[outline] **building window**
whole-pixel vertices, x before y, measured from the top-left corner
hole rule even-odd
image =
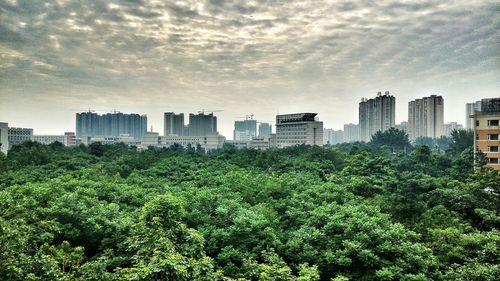
[[[499,146],[488,146],[488,151],[491,152],[499,152]]]
[[[476,120],[476,127],[479,126],[479,120]]]
[[[499,135],[497,134],[489,134],[488,137],[489,140],[499,140]]]
[[[499,120],[488,120],[488,126],[499,126]]]
[[[489,160],[489,164],[498,164],[499,162],[498,163],[499,158],[488,158]]]

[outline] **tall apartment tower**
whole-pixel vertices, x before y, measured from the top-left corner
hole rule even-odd
[[[189,116],[189,122],[188,131],[190,136],[205,136],[215,134],[217,133],[217,117],[213,113],[207,114],[202,113],[196,114],[191,113]]]
[[[272,133],[272,125],[268,123],[260,123],[258,131],[258,136],[261,137],[270,137]]]
[[[89,137],[104,136],[113,136],[128,135],[136,139],[140,139],[144,135],[147,130],[147,115],[131,114],[126,114],[119,112],[115,112],[102,115],[89,111],[89,112],[76,113],[76,137],[80,138],[83,136]]]
[[[444,101],[442,96],[431,95],[431,96],[418,99],[409,102],[408,113],[408,130],[410,139],[415,140],[416,138],[423,137],[438,138],[444,135]]]
[[[351,142],[355,142],[360,140],[360,129],[358,124],[354,124],[350,123],[344,125],[344,138],[343,142],[349,143]]]
[[[475,126],[474,125],[474,118],[472,117],[475,113],[476,112],[481,111],[481,101],[475,101],[477,102],[470,103],[466,103],[466,123],[465,123],[467,131],[468,130],[473,130]]]
[[[173,135],[182,136],[187,135],[187,129],[184,125],[184,113],[176,114],[172,112],[165,112],[164,115],[164,136]]]
[[[395,126],[395,97],[390,95],[387,90],[383,95],[382,92],[378,92],[376,98],[368,99],[363,98],[359,105],[359,116],[360,136],[360,140],[366,142],[370,141],[372,135],[379,131],[384,131]]]
[[[257,120],[248,119],[247,120],[239,121],[235,121],[233,135],[233,140],[240,141],[247,141],[251,140],[255,137],[257,136]]]
[[[297,113],[295,114],[276,115],[276,136],[277,146],[279,148],[304,144],[309,145],[314,145],[323,146],[323,122],[315,120],[317,113]]]
[[[474,131],[475,135],[474,142],[474,152],[476,156],[479,149],[486,154],[487,162],[486,166],[496,170],[500,170],[500,98],[492,98],[490,99],[482,99],[481,104],[481,110],[476,112],[472,115],[474,119]]]

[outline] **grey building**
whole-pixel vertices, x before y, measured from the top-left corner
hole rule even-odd
[[[344,142],[351,143],[349,142],[353,142],[360,141],[360,131],[359,126],[358,124],[354,124],[350,123],[344,125]]]
[[[9,128],[8,127],[8,123],[2,122],[0,122],[0,152],[2,152],[6,154],[9,148],[9,143],[8,132]]]
[[[416,138],[423,137],[438,138],[444,135],[444,99],[440,96],[432,95],[430,96],[419,99],[409,102],[408,113],[408,131],[410,139],[415,140]]]
[[[126,114],[119,112],[115,112],[102,115],[89,111],[89,112],[76,113],[76,138],[104,136],[109,137],[116,137],[122,135],[129,135],[136,139],[141,139],[147,130],[147,115],[131,114]]]
[[[260,123],[259,128],[258,136],[261,137],[270,137],[272,133],[272,125],[268,123],[262,122],[264,123]]]
[[[202,113],[196,114],[189,114],[188,136],[205,136],[210,135],[217,134],[217,117],[213,113],[207,114]]]
[[[28,141],[33,141],[33,129],[31,128],[27,128],[9,127],[8,130],[8,138],[9,150],[13,146],[19,144],[21,144]]]
[[[59,142],[64,145],[67,146],[67,136],[65,135],[34,135],[33,138],[34,141],[37,142],[44,144],[50,144],[55,142]]]
[[[235,121],[234,126],[233,136],[233,140],[238,141],[247,141],[251,140],[257,136],[257,120],[248,119],[247,120],[239,121]]]
[[[187,135],[187,128],[184,124],[184,113],[176,114],[172,112],[167,112],[165,113],[164,114],[164,136],[172,135],[176,135],[181,136]]]
[[[474,118],[472,117],[475,113],[476,112],[480,112],[481,110],[481,101],[477,101],[475,102],[466,104],[466,111],[465,122],[466,120],[465,126],[467,130],[473,130],[474,128]]]
[[[317,121],[315,118],[318,113],[297,113],[295,114],[276,115],[276,137],[277,147],[279,148],[304,144],[309,145],[316,145],[323,146],[323,122]]]
[[[456,122],[449,122],[444,124],[444,135],[447,137],[451,137],[451,135],[452,131],[457,130],[462,130],[464,129],[463,125],[459,124]]]
[[[400,123],[395,125],[396,130],[397,129],[405,132],[408,133],[408,122],[404,121]]]
[[[376,98],[368,99],[363,99],[359,104],[359,116],[360,136],[360,140],[366,142],[370,141],[372,135],[379,131],[384,131],[395,126],[395,97],[390,95],[387,90],[384,95],[379,91]]]

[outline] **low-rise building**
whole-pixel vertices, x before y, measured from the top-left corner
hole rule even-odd
[[[13,147],[12,146],[16,145],[21,144],[28,141],[33,141],[33,130],[34,129],[30,128],[9,127],[8,130],[8,139],[9,149]]]
[[[34,141],[37,142],[44,144],[50,144],[55,142],[59,142],[65,145],[67,145],[67,139],[65,135],[34,135],[33,138]]]
[[[215,134],[209,134],[205,136],[181,136],[173,135],[163,136],[159,137],[159,145],[157,146],[164,147],[169,147],[176,144],[180,145],[184,147],[190,146],[195,147],[199,145],[206,150],[210,150],[222,148],[225,141],[225,137],[217,133]]]

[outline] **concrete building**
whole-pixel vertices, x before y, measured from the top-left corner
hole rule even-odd
[[[64,145],[66,146],[67,144],[67,139],[65,135],[34,135],[33,138],[34,141],[37,142],[44,144],[50,144],[55,142],[59,142]]]
[[[474,149],[475,155],[479,149],[486,154],[487,160],[487,166],[496,170],[500,170],[500,98],[493,98],[489,99],[482,99],[481,104],[481,111],[476,111],[473,117],[475,126],[474,129],[475,134]]]
[[[150,146],[158,146],[160,142],[160,138],[159,133],[150,131],[152,132],[146,132],[144,136],[141,139],[141,144],[140,142],[141,147],[146,148]]]
[[[277,147],[280,148],[304,144],[309,145],[316,145],[323,146],[323,122],[317,121],[315,118],[318,113],[297,113],[295,114],[276,115],[276,133]]]
[[[101,136],[110,137],[117,137],[121,135],[128,135],[138,140],[144,135],[147,129],[147,115],[131,114],[125,114],[115,111],[112,113],[102,115],[89,111],[89,112],[76,113],[76,138]]]
[[[205,136],[179,136],[173,135],[167,136],[163,136],[159,138],[159,147],[169,147],[176,144],[186,147],[190,145],[195,148],[199,145],[206,150],[210,150],[222,148],[225,141],[225,137],[217,133],[215,134],[209,134]]]
[[[414,140],[420,137],[438,138],[444,135],[444,101],[441,96],[431,95],[431,96],[409,102],[408,113],[408,131],[410,139]]]
[[[481,101],[475,101],[477,102],[467,103],[466,104],[466,109],[465,124],[465,128],[468,130],[473,130],[474,128],[474,118],[470,116],[473,116],[478,110],[480,113],[481,109]]]
[[[122,134],[118,136],[102,136],[88,137],[84,136],[81,140],[81,143],[88,145],[92,143],[100,142],[100,143],[108,145],[114,144],[123,143],[127,145],[139,145],[141,144],[140,140],[138,140],[134,137],[127,134]]]
[[[8,123],[2,122],[0,122],[0,152],[6,154],[9,148],[9,142],[8,133],[9,129],[8,127]]]
[[[270,137],[272,133],[272,125],[269,123],[262,122],[261,124],[260,122],[258,136],[261,137]]]
[[[210,135],[217,134],[217,117],[213,113],[207,114],[203,113],[195,114],[189,114],[189,118],[188,133],[189,136],[205,136]]]
[[[8,137],[9,149],[13,147],[12,146],[23,143],[27,141],[33,141],[33,129],[29,128],[8,127]]]
[[[325,145],[330,144],[328,145],[333,145],[341,143],[345,142],[344,141],[344,131],[340,130],[328,129],[324,129],[323,132],[323,144]]]
[[[363,98],[359,105],[359,116],[360,136],[360,140],[366,142],[370,141],[372,135],[379,131],[384,131],[395,126],[395,97],[390,95],[387,90],[384,95],[379,91],[376,98],[368,99]]]
[[[72,146],[79,145],[80,143],[76,136],[75,132],[65,132],[64,135],[66,139],[66,145],[68,146]]]
[[[344,138],[343,142],[345,142],[347,143],[360,141],[360,131],[359,126],[358,124],[354,124],[350,123],[344,125]]]
[[[271,138],[260,137],[256,137],[251,140],[246,141],[228,140],[224,142],[226,143],[234,146],[238,149],[242,149],[245,148],[250,149],[265,150],[270,148],[273,147]]]
[[[449,122],[444,124],[444,135],[447,137],[451,137],[451,134],[453,130],[462,130],[464,129],[463,125],[459,124],[456,122]]]
[[[233,136],[233,140],[238,141],[249,141],[256,137],[257,135],[257,120],[248,119],[247,120],[239,121],[235,121],[234,125]]]
[[[176,135],[181,136],[187,135],[187,128],[184,124],[184,113],[176,114],[172,112],[167,112],[165,113],[164,114],[164,136],[172,135]]]

